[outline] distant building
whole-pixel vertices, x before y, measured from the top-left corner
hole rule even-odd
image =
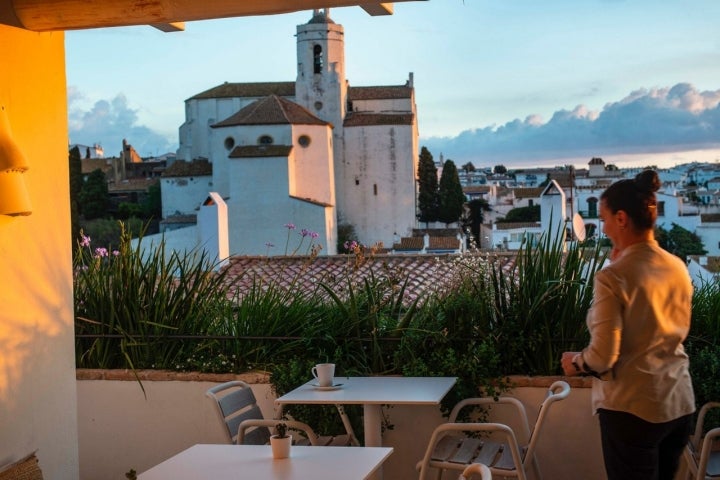
[[[391,246],[395,235],[409,235],[416,224],[416,172],[418,155],[418,126],[412,73],[405,84],[389,86],[354,87],[345,79],[344,28],[332,20],[326,10],[315,10],[309,23],[297,26],[297,79],[293,82],[225,83],[186,99],[186,119],[180,130],[177,162],[208,162],[210,169],[201,176],[176,176],[171,167],[163,176],[162,190],[163,216],[196,214],[211,188],[227,202],[231,254],[283,254],[289,233],[282,225],[293,223],[298,233],[304,228],[318,234],[316,241],[323,246],[322,254],[335,254],[338,224],[350,224],[361,242],[368,245],[378,242]],[[186,232],[190,243],[197,238],[192,232]]]

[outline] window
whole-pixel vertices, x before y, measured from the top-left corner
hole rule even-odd
[[[224,145],[225,149],[229,151],[232,150],[235,145],[235,142],[233,138],[231,137],[227,137],[224,142]]]
[[[298,142],[300,146],[306,148],[310,145],[311,141],[310,137],[307,135],[302,135],[298,138]]]
[[[597,208],[598,202],[597,198],[593,197],[592,197],[588,199],[588,217],[591,218],[597,218],[598,214]]]
[[[318,74],[322,73],[323,63],[323,56],[322,47],[319,45],[314,45],[313,50],[313,58],[314,74]]]
[[[263,135],[258,138],[258,144],[261,145],[270,145],[274,143],[274,141],[272,137],[268,135]]]
[[[322,109],[323,105],[323,103],[319,101],[316,101],[314,104],[315,109],[319,111],[320,110]]]
[[[658,216],[665,216],[665,202],[663,201],[659,201],[661,202],[657,202],[657,212]]]
[[[377,184],[373,184],[373,191],[375,196],[377,196],[378,192]]]

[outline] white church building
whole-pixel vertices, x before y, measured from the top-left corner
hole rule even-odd
[[[230,255],[282,255],[287,253],[288,237],[291,251],[301,240],[300,231],[313,232],[313,243],[322,245],[321,255],[337,254],[338,225],[351,225],[358,240],[368,246],[380,242],[391,247],[394,238],[411,234],[416,224],[416,174],[418,153],[418,127],[412,72],[405,84],[392,86],[352,87],[345,77],[344,30],[329,17],[329,9],[315,10],[309,23],[297,26],[297,76],[295,82],[224,83],[186,99],[186,118],[179,130],[178,163],[167,169],[161,180],[164,221],[173,216],[198,215],[212,190],[226,203]],[[186,236],[188,249],[214,240],[206,238],[197,226],[167,232],[168,236]],[[198,176],[198,169],[180,168],[197,162],[210,163],[210,170]],[[287,231],[288,224],[296,225],[296,231]],[[178,239],[170,239],[169,244],[179,245]]]

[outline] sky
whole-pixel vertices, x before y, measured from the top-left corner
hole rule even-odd
[[[345,28],[346,76],[351,86],[403,85],[413,72],[421,146],[426,146],[436,159],[452,160],[459,166],[472,162],[477,168],[502,164],[509,168],[564,165],[586,166],[593,156],[622,167],[655,165],[665,167],[695,161],[720,163],[720,2],[716,0],[550,0],[429,0],[395,3],[393,16],[371,16],[359,7],[331,8],[330,17]],[[296,71],[295,27],[310,20],[312,12],[187,22],[185,31],[166,34],[149,26],[107,28],[65,32],[70,143],[103,145],[106,156],[118,156],[125,138],[144,158],[176,151],[186,98],[226,82],[295,81]]]

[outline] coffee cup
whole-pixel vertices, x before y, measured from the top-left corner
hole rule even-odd
[[[325,387],[333,386],[335,368],[335,364],[331,363],[322,363],[315,365],[312,369],[312,375],[317,381],[318,386]]]

